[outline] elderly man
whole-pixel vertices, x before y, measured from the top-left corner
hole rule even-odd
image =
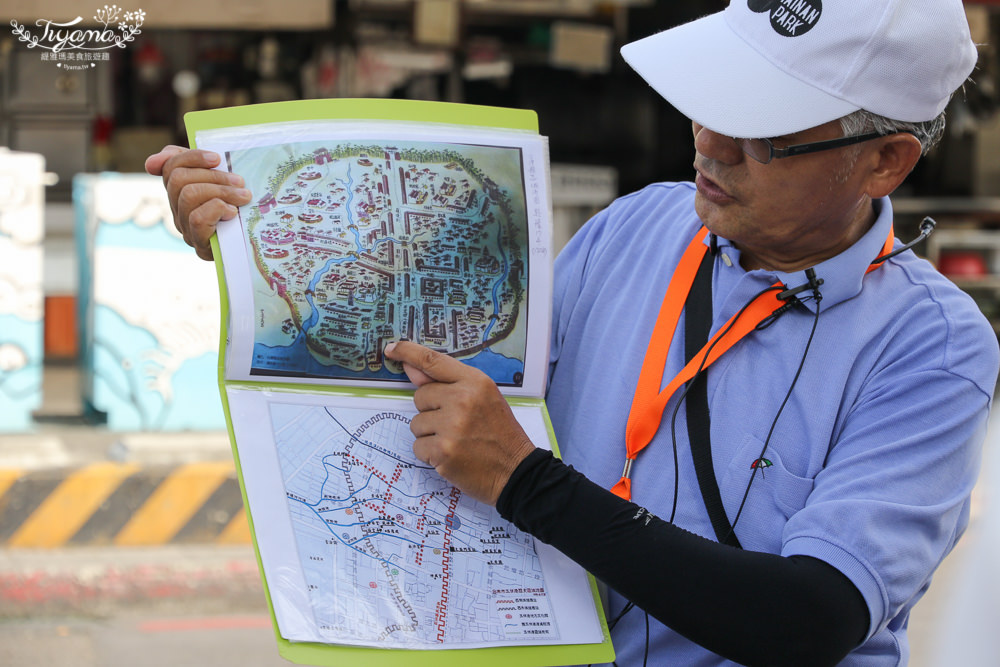
[[[490,380],[456,360],[406,341],[390,345],[385,354],[402,362],[417,388],[414,453],[463,490],[497,507],[503,516],[574,558],[609,586],[609,612],[619,665],[819,664],[898,665],[908,661],[907,619],[938,565],[964,531],[999,361],[995,333],[969,298],[893,238],[890,194],[942,134],[944,106],[974,67],[976,56],[960,0],[734,0],[725,11],[627,45],[623,56],[658,92],[693,120],[695,183],[658,183],[616,201],[579,231],[557,261],[548,405],[565,463],[533,447]],[[164,177],[180,230],[205,258],[215,225],[251,199],[237,178],[211,171],[219,156],[170,147],[147,161],[147,170]]]

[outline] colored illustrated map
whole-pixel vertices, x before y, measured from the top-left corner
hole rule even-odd
[[[471,500],[413,457],[408,415],[393,411],[272,403],[270,414],[295,537],[316,624],[325,641],[375,644],[387,648],[451,644],[558,639],[559,635],[533,539],[502,519],[493,508]]]
[[[243,176],[258,201],[241,211],[253,264],[255,339],[250,374],[361,379],[404,379],[399,366],[383,358],[382,350],[387,342],[406,338],[450,354],[486,371],[500,385],[521,386],[526,345],[527,221],[520,149],[443,143],[395,142],[391,144],[307,142],[229,152],[230,170]]]

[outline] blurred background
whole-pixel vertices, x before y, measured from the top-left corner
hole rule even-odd
[[[218,296],[213,266],[197,259],[175,232],[160,180],[143,174],[144,158],[169,143],[186,145],[183,114],[192,110],[305,98],[376,97],[449,101],[534,109],[550,144],[554,235],[560,248],[589,216],[609,201],[653,181],[692,179],[690,124],[650,89],[617,55],[621,44],[725,7],[721,0],[239,0],[142,0],[139,5],[89,5],[78,0],[2,0],[0,46],[0,665],[288,665],[276,653],[217,392]],[[894,198],[897,237],[910,239],[924,214],[938,219],[938,232],[916,248],[974,298],[997,328],[1000,319],[1000,0],[965,2],[980,61],[971,80],[949,105],[946,139],[920,164]],[[945,564],[912,620],[913,665],[996,665],[1000,640],[985,619],[998,618],[1000,512],[993,488],[1000,484],[992,433],[969,533]],[[697,71],[697,53],[688,62],[663,64]]]

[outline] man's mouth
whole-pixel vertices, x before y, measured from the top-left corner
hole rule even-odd
[[[695,181],[696,186],[699,193],[711,202],[719,204],[725,204],[736,200],[736,199],[726,190],[716,182],[704,174],[701,170],[697,170]]]

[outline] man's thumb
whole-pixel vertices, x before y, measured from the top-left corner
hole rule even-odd
[[[415,360],[413,354],[406,354],[407,350],[399,350],[397,342],[392,342],[385,347],[384,352],[387,357],[398,361],[402,361],[404,371],[411,382],[418,387],[436,380],[425,372],[411,362]]]

